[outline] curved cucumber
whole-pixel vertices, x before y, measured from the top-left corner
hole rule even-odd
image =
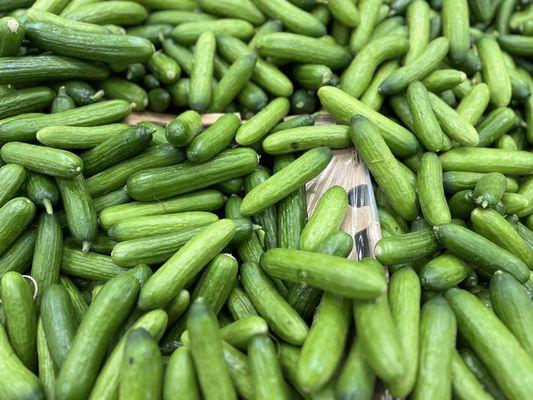
[[[30,200],[24,197],[16,197],[9,201],[2,207],[0,209],[0,220],[3,221],[3,228],[0,232],[0,255],[4,253],[15,241],[19,235],[23,232],[33,219],[35,214],[35,206]]]
[[[25,169],[21,166],[17,164],[6,164],[0,168],[0,208],[9,200],[14,197],[23,184],[26,177],[26,173]]]
[[[94,127],[55,126],[51,126],[40,129],[37,133],[37,140],[41,143],[47,146],[64,149],[82,149],[94,147],[104,142],[111,137],[122,132],[129,127],[125,124],[117,123],[116,124],[102,125]]]

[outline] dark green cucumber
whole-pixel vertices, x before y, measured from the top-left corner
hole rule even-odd
[[[78,327],[79,323],[67,290],[62,286],[55,284],[47,289],[44,293],[41,304],[41,316],[43,328],[45,334],[50,355],[55,366],[59,371],[71,347],[72,341]]]
[[[79,149],[92,148],[106,141],[111,137],[119,134],[129,127],[125,124],[121,124],[117,123],[115,124],[101,125],[94,127],[55,126],[51,126],[40,129],[37,133],[37,140],[43,144],[52,147],[66,149]]]
[[[23,398],[41,400],[45,398],[41,384],[38,378],[28,369],[24,365],[19,359],[14,351],[3,326],[0,323],[0,382],[3,382],[0,386],[0,396],[7,400],[17,400]]]
[[[268,249],[277,247],[277,240],[278,232],[276,206],[270,206],[261,213],[253,217],[254,222],[261,226],[263,231],[265,232],[265,247]],[[248,193],[251,190],[268,179],[269,175],[267,171],[260,169],[258,169],[246,177],[245,184],[245,188]]]
[[[434,229],[437,237],[444,247],[448,249],[451,253],[464,260],[475,265],[480,265],[486,270],[493,273],[500,269],[510,273],[520,281],[525,282],[529,277],[529,270],[525,263],[517,257],[480,235],[464,227],[452,223],[439,226]]]
[[[242,177],[237,177],[239,178],[235,178],[231,179],[218,183],[215,187],[220,190],[223,194],[230,195],[240,193],[244,186],[244,178]]]
[[[332,153],[328,148],[320,147],[307,152],[289,165],[273,175],[260,185],[250,191],[243,200],[241,207],[241,213],[244,215],[251,215],[259,213],[301,187],[308,181],[317,176],[327,165],[331,159]]]
[[[102,25],[106,24],[123,25],[135,25],[140,23],[148,17],[148,11],[141,5],[136,3],[130,4],[124,1],[113,1],[112,3],[104,2],[106,3],[97,2],[93,4],[81,4],[73,9],[68,10],[62,13],[63,17],[77,21],[98,24]]]
[[[112,338],[131,310],[138,295],[140,286],[136,278],[129,274],[123,274],[107,282],[92,303],[82,320],[72,343],[72,347],[65,360],[57,378],[57,397],[62,399],[87,397],[97,376],[99,367]]]
[[[67,178],[73,178],[81,173],[84,164],[78,156],[65,150],[51,148],[19,142],[11,142],[4,145],[0,150],[1,157],[5,161],[19,164],[31,171],[37,172],[56,177]]]
[[[133,174],[128,180],[128,191],[134,199],[144,201],[164,199],[176,195],[207,187],[213,184],[229,179],[245,175],[253,170],[257,164],[257,154],[252,149],[244,148],[237,148],[223,151],[207,162],[200,165],[195,165],[189,162],[183,163],[177,166],[159,168]]]
[[[0,258],[0,276],[9,271],[15,271],[21,273],[25,272],[25,271],[31,263],[33,255],[33,251],[36,238],[36,231],[34,228],[22,233],[12,245],[4,252]]]
[[[29,370],[34,370],[37,365],[36,338],[37,320],[35,306],[33,301],[32,288],[27,282],[23,276],[16,272],[11,271],[4,274],[0,282],[0,293],[6,321],[5,325],[9,339],[18,358]]]
[[[104,142],[85,152],[80,155],[83,162],[85,176],[90,176],[102,171],[124,160],[141,152],[148,146],[152,139],[153,129],[143,126],[138,125],[129,128],[116,135],[114,135]]]
[[[71,97],[67,94],[64,86],[62,86],[58,89],[58,93],[52,103],[50,110],[51,113],[55,113],[67,111],[75,108],[76,105]]]
[[[0,100],[0,118],[4,118],[19,114],[40,111],[46,108],[51,104],[54,97],[54,94],[52,90],[46,87],[33,87],[14,91],[9,93],[3,94]]]
[[[254,398],[258,400],[264,400],[272,398],[281,399],[287,399],[287,388],[277,356],[276,347],[273,341],[265,334],[260,334],[252,338],[248,347],[248,355],[250,367],[250,372],[253,384],[254,392]]]
[[[190,110],[181,114],[175,119],[168,123],[166,127],[165,136],[168,142],[178,147],[182,147],[188,145],[200,132],[202,128],[201,116],[195,110]]]
[[[233,140],[240,125],[240,119],[234,114],[224,114],[213,124],[204,131],[192,139],[186,150],[187,158],[194,163],[202,163],[211,159],[229,146]]]
[[[451,397],[452,367],[452,358],[454,351],[457,327],[454,313],[446,300],[441,295],[431,299],[424,304],[421,311],[420,332],[420,362],[417,380],[412,397],[414,399],[446,399]]]
[[[410,233],[400,235],[379,240],[375,247],[374,251],[377,259],[386,265],[396,265],[416,260],[434,253],[439,250],[440,245],[432,229],[422,229],[422,230]]]
[[[124,346],[120,373],[119,390],[119,399],[142,399],[148,396],[156,396],[160,397],[163,378],[163,369],[161,355],[158,344],[150,334],[143,328],[133,330],[127,334]]]
[[[98,197],[93,198],[93,206],[97,214],[99,214],[105,209],[114,206],[130,202],[131,200],[127,192],[125,187]]]
[[[88,83],[84,81],[68,81],[63,84],[66,89],[67,94],[73,99],[77,106],[83,106],[92,104],[98,102],[104,95],[103,90],[97,91]]]
[[[0,255],[4,253],[15,242],[17,238],[26,228],[31,222],[35,214],[35,206],[30,200],[24,197],[16,197],[9,201],[2,207],[0,209],[0,219],[4,224],[3,228],[0,232]]]
[[[263,148],[267,153],[276,155],[307,150],[317,147],[326,146],[332,149],[343,148],[349,147],[351,142],[348,133],[348,127],[341,125],[326,126],[307,126],[281,130],[274,132],[265,138],[262,144]]]
[[[509,398],[527,398],[533,387],[533,362],[526,352],[520,345],[518,341],[493,312],[485,307],[481,301],[472,294],[460,289],[449,289],[445,295],[454,312],[457,319],[458,330],[487,368],[505,396]]]
[[[4,57],[15,56],[19,50],[19,49],[24,38],[25,32],[24,26],[15,18],[9,16],[5,16],[0,19],[0,56]]]
[[[105,66],[74,59],[67,57],[52,55],[43,55],[34,57],[3,57],[0,61],[0,84],[34,83],[55,80],[75,79],[98,80],[104,79],[108,76],[109,72]]]
[[[21,166],[17,164],[6,164],[0,168],[0,206],[1,208],[4,204],[15,196],[23,184],[26,177],[26,173],[25,169]]]
[[[173,26],[168,24],[153,24],[149,25],[146,25],[130,28],[126,30],[127,35],[147,39],[155,45],[160,45],[160,36],[164,37],[169,35],[173,28]]]
[[[352,344],[341,372],[338,380],[335,386],[335,393],[339,399],[353,399],[370,400],[373,396],[376,377],[366,360],[365,350],[360,337],[357,337]],[[282,349],[281,357],[283,357],[283,347]]]
[[[164,144],[151,147],[136,156],[118,163],[88,178],[86,182],[89,193],[93,196],[97,196],[118,189],[126,184],[128,178],[133,174],[149,168],[155,168],[168,166],[182,161],[185,157],[184,153],[180,150],[175,148],[169,144]]]
[[[61,272],[72,276],[95,281],[106,281],[127,270],[114,264],[109,256],[91,252],[85,252],[66,246],[63,249],[61,264]]]
[[[87,310],[88,307],[86,302],[78,288],[69,278],[61,274],[59,279],[60,285],[66,289],[70,299],[73,307],[74,314],[79,322]]]
[[[187,322],[187,328],[190,333],[190,343],[191,355],[196,369],[201,390],[205,399],[236,399],[236,393],[224,358],[224,354],[222,348],[222,341],[215,315],[209,308],[201,298],[191,305],[191,311],[190,316]]]
[[[138,304],[141,309],[152,309],[165,304],[181,291],[185,286],[206,264],[228,244],[235,234],[236,229],[235,224],[230,220],[224,219],[213,223],[203,230],[198,233],[160,268],[148,281],[143,287]],[[175,268],[175,265],[187,266],[185,268]],[[198,257],[200,250],[202,256]]]
[[[225,198],[221,193],[215,190],[204,190],[179,196],[165,200],[152,202],[134,202],[112,206],[102,211],[100,215],[100,223],[106,230],[117,223],[124,220],[143,216],[156,215],[189,211],[213,211],[218,209],[224,204]]]
[[[39,218],[36,241],[35,244],[31,271],[31,275],[36,281],[40,292],[36,303],[39,304],[39,299],[45,292],[49,286],[58,283],[63,243],[63,234],[57,216],[46,213],[42,213]]]
[[[121,100],[111,100],[94,104],[55,114],[37,116],[9,121],[0,124],[0,142],[17,141],[31,141],[35,140],[36,134],[40,129],[50,126],[64,125],[75,126],[92,126],[115,122],[121,120],[130,113],[131,109],[130,105],[126,102]]]
[[[85,251],[89,250],[90,244],[96,233],[97,227],[97,218],[85,180],[82,175],[78,175],[75,179],[56,179],[63,203],[66,214],[67,222],[70,232],[77,240],[83,244],[82,249]]]

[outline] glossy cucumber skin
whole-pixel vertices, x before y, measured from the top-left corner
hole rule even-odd
[[[450,58],[453,64],[461,65],[465,61],[469,45],[469,15],[468,4],[466,0],[443,0],[442,5],[442,15],[443,35],[449,40],[450,46]]]
[[[92,126],[119,121],[130,113],[131,107],[126,101],[120,100],[109,100],[59,113],[47,115],[43,115],[5,122],[0,124],[0,142],[21,141],[25,141],[29,142],[35,140],[36,134],[40,129],[50,126],[64,125],[85,126]]]
[[[451,223],[434,228],[438,238],[444,247],[460,258],[475,265],[482,265],[483,268],[493,273],[499,269],[506,271],[514,275],[520,282],[525,282],[529,277],[529,270],[524,262],[517,257],[478,234],[466,228]]]
[[[263,141],[262,145],[265,152],[276,155],[308,150],[317,147],[326,146],[332,149],[343,148],[349,147],[351,142],[348,133],[348,127],[341,125],[334,125],[330,126],[306,126],[280,130],[270,134]]]
[[[6,164],[0,168],[0,208],[8,201],[15,196],[18,191],[21,187],[26,177],[26,173],[25,169],[21,166],[17,164]]]
[[[5,225],[0,233],[0,254],[3,254],[32,221],[35,214],[35,206],[30,200],[24,197],[15,197],[4,205],[0,210],[0,218]]]
[[[39,376],[46,398],[55,398],[55,368],[52,361],[45,334],[42,325],[41,319],[39,319],[37,327],[37,345],[38,367]]]
[[[456,257],[450,254],[445,253],[431,260],[421,268],[420,273],[420,278],[422,286],[427,289],[434,290],[444,290],[455,286],[467,278],[471,270],[467,263]]]
[[[526,398],[532,389],[533,363],[526,352],[505,325],[472,294],[460,289],[449,289],[445,295],[456,316],[458,330],[487,368],[506,397],[513,398]]]
[[[443,173],[443,182],[445,191],[450,194],[456,193],[462,190],[474,189],[476,184],[479,180],[485,174],[465,171],[448,171]],[[505,191],[510,192],[514,192],[518,191],[518,184],[513,178],[506,178],[506,186]]]
[[[533,170],[533,154],[525,151],[518,151],[488,148],[457,148],[448,151],[440,155],[441,162],[445,171],[464,171],[488,173],[489,172],[499,172],[503,174],[520,175],[529,175]]]
[[[379,16],[380,8],[382,4],[382,0],[372,0],[358,4],[358,9],[360,13],[359,22],[353,31],[349,43],[350,51],[355,54],[360,51],[362,47],[368,43]]]
[[[106,141],[110,136],[115,135],[125,130],[128,126],[124,124],[117,123],[90,127],[56,126],[51,126],[40,129],[37,133],[37,140],[41,143],[48,146],[64,149],[80,149],[91,148]]]
[[[104,286],[89,308],[82,320],[73,341],[71,349],[65,360],[57,379],[57,399],[83,398],[89,395],[92,386],[98,374],[98,367],[101,363],[113,334],[117,332],[120,326],[132,308],[139,292],[139,284],[136,278],[129,274],[123,274],[111,280]]]
[[[462,400],[466,400],[470,398],[474,398],[484,400],[489,400],[493,398],[485,390],[475,375],[471,372],[469,368],[458,353],[455,350],[452,359],[452,381],[453,395]]]
[[[79,241],[83,243],[83,247],[86,251],[96,233],[97,227],[97,218],[90,194],[89,194],[85,180],[82,175],[78,175],[75,179],[56,179],[66,213],[68,227],[72,235]]]
[[[121,1],[114,1],[113,3],[101,2],[97,2],[93,4],[85,4],[77,6],[76,8],[65,11],[62,15],[65,18],[84,22],[105,25],[103,24],[124,25],[138,24],[145,20],[148,16],[147,10],[141,5],[135,3],[132,5],[127,2]]]
[[[0,282],[0,291],[2,298],[2,305],[4,309],[6,322],[5,326],[9,340],[17,357],[25,366],[29,370],[34,371],[37,365],[36,339],[37,323],[37,316],[32,294],[32,287],[28,285],[26,279],[17,272],[11,271],[4,274]]]
[[[323,147],[310,150],[283,169],[276,173],[260,185],[251,190],[245,197],[241,205],[241,213],[244,215],[254,215],[264,210],[295,190],[303,186],[306,182],[315,177],[326,167],[332,156],[331,150]]]
[[[133,111],[144,111],[148,105],[148,95],[145,89],[136,83],[119,78],[109,78],[102,82],[101,88],[109,99],[117,99],[127,101]]]
[[[159,168],[133,174],[128,180],[128,191],[134,199],[142,201],[157,200],[203,188],[218,182],[245,175],[253,170],[257,164],[257,154],[252,149],[244,148],[239,148],[224,151],[202,165],[197,165],[187,162],[176,166]]]
[[[0,118],[4,118],[19,114],[40,111],[46,108],[51,104],[54,97],[53,91],[51,89],[44,87],[37,87],[33,88],[21,89],[3,95],[0,101]]]
[[[216,15],[224,17],[232,17],[245,20],[255,25],[260,25],[264,23],[265,19],[264,15],[262,13],[252,1],[244,1],[226,0],[220,1],[206,0],[202,0],[198,2],[201,8],[207,12]]]

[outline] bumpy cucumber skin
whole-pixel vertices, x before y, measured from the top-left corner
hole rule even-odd
[[[1,207],[14,196],[21,187],[26,177],[26,173],[25,169],[21,166],[17,164],[6,164],[0,168],[0,207]]]
[[[163,388],[163,399],[170,399],[175,396],[180,396],[180,398],[193,400],[194,399],[199,399],[200,397],[196,374],[190,353],[190,350],[186,347],[180,347],[173,352],[169,360],[167,365]]]
[[[451,216],[444,192],[442,180],[442,167],[439,159],[437,155],[433,153],[425,153],[422,157],[418,174],[418,197],[423,215],[427,222],[434,226],[449,223],[451,220]]]
[[[465,61],[469,47],[469,15],[468,4],[466,0],[443,0],[442,5],[442,15],[443,35],[449,40],[450,46],[450,60],[456,65],[460,65]]]
[[[195,49],[193,63],[193,67],[191,75],[189,102],[191,108],[199,112],[204,112],[208,107],[211,101],[212,91],[213,60],[215,54],[216,44],[215,35],[209,31],[201,34],[198,38]]]
[[[35,214],[35,206],[30,200],[24,197],[16,197],[6,203],[0,210],[0,218],[5,225],[0,233],[0,254],[3,254],[32,221]]]
[[[502,53],[497,41],[492,38],[486,37],[477,42],[477,46],[482,62],[482,70],[483,80],[488,86],[490,94],[491,102],[495,107],[504,107],[508,105],[511,99],[512,93],[511,81],[503,57]]]

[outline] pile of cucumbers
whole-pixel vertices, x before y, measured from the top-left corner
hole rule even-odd
[[[0,400],[270,399],[370,400],[380,393],[419,400],[532,399],[533,388],[533,3],[519,0],[0,0]],[[330,186],[308,217],[305,186],[327,168],[336,150],[354,147],[373,177],[382,238],[370,250],[341,228],[355,202],[352,191]],[[176,116],[165,127],[146,121],[128,126],[126,119],[133,111],[167,112]],[[333,115],[336,125],[314,124],[323,111]],[[213,125],[203,126],[204,113],[220,113]],[[374,255],[355,261],[350,253]]]

